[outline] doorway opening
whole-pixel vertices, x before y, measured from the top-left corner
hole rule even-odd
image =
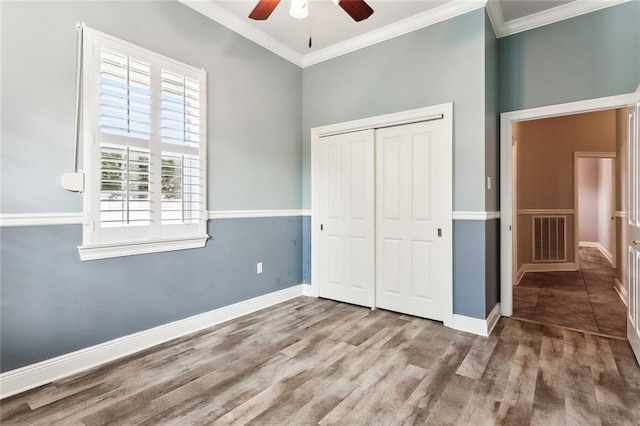
[[[616,132],[626,126],[628,95],[502,114],[501,141],[512,141],[511,146],[501,147],[501,203],[502,223],[501,314],[533,321],[563,326],[589,332],[624,338],[626,334],[626,308],[621,297],[614,288],[623,289],[621,257],[615,254],[624,252],[614,242],[614,234],[619,233],[623,223],[619,200],[626,199],[619,166],[615,160],[620,143],[616,139]],[[580,222],[578,172],[588,170],[588,164],[579,161],[603,158],[589,174],[593,181],[595,169],[598,175],[596,182],[602,186],[608,181],[609,193],[616,192],[616,208],[611,201],[587,210],[600,222],[595,236],[580,238],[581,228],[588,231],[587,222]],[[614,311],[615,320],[607,317]],[[598,121],[602,121],[601,125],[591,128]],[[571,120],[584,122],[580,126]],[[570,293],[578,288],[582,293]],[[581,130],[590,134],[583,137]],[[607,198],[606,190],[601,199]]]
[[[598,250],[580,250],[604,256],[608,262],[604,265],[616,268],[617,246],[616,215],[616,153],[576,152],[574,156],[574,193],[577,198],[576,207],[576,239],[579,248],[592,248]],[[577,256],[577,266],[581,267],[581,257]]]

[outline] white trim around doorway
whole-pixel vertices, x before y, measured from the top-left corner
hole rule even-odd
[[[513,311],[513,287],[514,279],[513,234],[512,230],[516,214],[514,205],[515,197],[512,177],[513,171],[512,143],[513,139],[512,125],[516,122],[611,109],[622,108],[632,103],[634,93],[587,100],[502,113],[500,121],[500,199],[501,221],[500,229],[501,249],[500,294],[501,316],[511,316]]]

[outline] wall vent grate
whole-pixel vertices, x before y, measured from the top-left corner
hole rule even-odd
[[[567,253],[566,244],[566,230],[567,216],[556,216],[547,215],[543,216],[532,216],[532,223],[533,262],[566,262]]]

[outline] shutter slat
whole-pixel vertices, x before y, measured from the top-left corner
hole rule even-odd
[[[133,138],[140,140],[150,140],[151,134],[151,65],[144,62],[107,49],[100,49],[100,94],[99,98],[100,106],[100,129],[102,133]]]

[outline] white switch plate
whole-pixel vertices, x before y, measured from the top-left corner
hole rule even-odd
[[[492,190],[492,181],[491,177],[487,177],[487,188],[488,190]]]
[[[256,268],[257,274],[261,274],[262,272],[262,262],[258,262],[256,266]]]

